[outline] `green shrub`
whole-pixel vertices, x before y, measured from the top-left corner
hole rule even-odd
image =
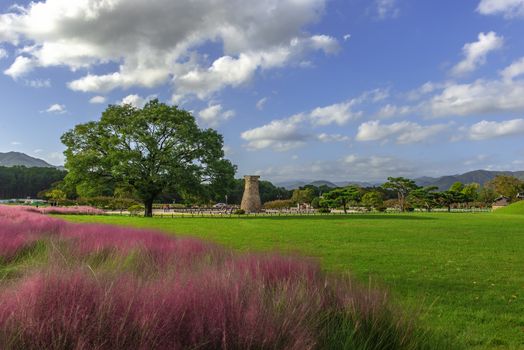
[[[238,209],[234,211],[233,214],[238,215],[244,215],[246,213],[245,210],[241,209]]]
[[[318,211],[320,213],[331,213],[331,210],[329,208],[321,207],[323,208],[319,208]]]
[[[293,202],[290,200],[273,200],[275,201],[271,201],[264,203],[263,207],[266,209],[283,209],[288,208],[293,206]]]
[[[128,210],[130,213],[130,215],[137,215],[145,210],[144,206],[140,205],[133,205],[129,207]]]

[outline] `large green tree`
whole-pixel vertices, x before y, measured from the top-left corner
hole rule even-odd
[[[347,213],[347,208],[349,203],[355,203],[359,201],[361,197],[361,188],[354,186],[350,186],[343,188],[338,188],[334,189],[329,192],[325,193],[320,201],[320,205],[324,207],[328,207],[333,208],[342,207],[345,213]]]
[[[384,189],[389,190],[393,190],[397,192],[398,201],[401,211],[406,211],[407,205],[407,201],[406,200],[410,192],[418,188],[417,184],[413,180],[402,177],[388,177],[388,182],[382,185]]]
[[[489,188],[495,191],[499,195],[508,197],[511,201],[515,200],[518,193],[524,190],[524,181],[521,180],[513,176],[505,175],[498,175],[490,181],[485,184],[485,187]]]
[[[152,216],[153,202],[160,194],[171,191],[190,196],[209,196],[218,192],[225,192],[233,182],[235,167],[224,157],[222,136],[212,129],[201,130],[197,125],[194,118],[189,112],[153,100],[148,103],[141,109],[128,105],[112,105],[107,108],[100,120],[78,125],[62,136],[62,141],[67,148],[65,152],[67,173],[66,181],[89,187],[123,187],[132,188],[145,207],[145,216]]]

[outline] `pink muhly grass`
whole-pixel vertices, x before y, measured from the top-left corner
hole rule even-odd
[[[86,206],[75,206],[73,207],[45,207],[40,209],[40,212],[44,214],[68,215],[104,215],[105,213],[103,210],[92,207]]]
[[[1,295],[3,302],[0,307],[0,346],[29,349],[61,349],[65,348],[84,349],[170,348],[235,349],[262,349],[266,348],[309,349],[315,345],[315,333],[308,323],[310,312],[306,298],[300,303],[282,304],[280,312],[276,312],[270,301],[273,295],[251,279],[224,273],[201,273],[187,279],[159,280],[146,284],[130,277],[120,277],[113,281],[106,277],[97,278],[77,271],[75,272],[42,274],[27,278],[11,290]],[[295,291],[289,290],[280,292],[286,294],[284,298],[293,301]],[[302,308],[289,313],[289,305]]]
[[[94,254],[115,254],[123,256],[135,252],[140,253],[156,266],[160,267],[175,263],[190,265],[195,263],[204,256],[218,256],[223,255],[223,250],[212,244],[193,238],[181,238],[169,237],[159,232],[118,227],[106,225],[86,224],[69,224],[62,229],[61,236],[66,240],[72,240],[71,245],[72,253],[80,258]]]

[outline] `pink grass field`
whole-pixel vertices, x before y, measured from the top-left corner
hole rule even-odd
[[[316,263],[306,259],[269,254],[238,254],[214,244],[191,238],[178,238],[151,231],[90,224],[72,224],[26,207],[0,206],[0,258],[3,268],[15,269],[0,285],[0,349],[315,349],[330,348],[403,349],[416,348],[414,327],[402,315],[390,306],[386,293],[361,286],[348,278],[335,278],[325,275]]]

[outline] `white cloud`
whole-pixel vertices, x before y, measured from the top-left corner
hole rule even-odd
[[[399,16],[400,12],[400,11],[397,6],[396,0],[376,0],[375,3],[377,15],[379,19],[395,18]]]
[[[16,146],[21,145],[21,142],[15,141],[14,141],[10,143],[12,144],[10,145]]]
[[[134,93],[123,98],[118,104],[123,105],[130,105],[136,108],[143,108],[147,102],[158,97],[155,95],[150,95],[146,97],[143,97]]]
[[[339,103],[324,107],[319,107],[310,112],[310,116],[311,120],[314,125],[323,126],[335,123],[333,124],[343,125],[352,120],[358,119],[363,114],[360,112],[353,112],[350,108],[356,104],[355,99],[347,102]]]
[[[27,74],[35,68],[38,64],[33,59],[23,56],[18,56],[12,64],[8,69],[4,71],[4,75],[5,74],[16,80],[17,79]]]
[[[344,41],[346,41],[350,40],[351,36],[351,34],[345,34],[343,37]]]
[[[314,127],[321,127],[336,124],[340,126],[347,124],[349,121],[359,119],[364,113],[360,111],[353,111],[351,108],[365,103],[374,103],[381,101],[389,96],[387,90],[375,89],[376,90],[367,91],[355,98],[342,102],[323,107],[316,108],[309,112],[301,113],[285,119],[274,120],[268,124],[244,132],[241,135],[244,140],[248,141],[247,148],[254,150],[258,150],[266,148],[270,148],[280,151],[284,151],[305,145],[308,140],[318,140],[324,142],[347,141],[345,137],[337,134],[333,135],[323,133],[318,136],[312,136],[311,132],[306,133],[303,129]]]
[[[259,110],[263,110],[266,103],[267,103],[268,99],[267,97],[264,97],[259,100],[258,100],[256,104],[256,108]]]
[[[474,82],[463,84],[454,84],[447,87],[440,93],[432,97],[423,108],[431,115],[437,117],[448,116],[463,116],[493,114],[509,114],[524,111],[524,81],[519,81],[479,80]]]
[[[271,148],[276,151],[286,151],[304,145],[309,136],[301,130],[301,123],[305,120],[305,116],[302,113],[289,118],[280,120],[274,120],[266,125],[245,131],[241,135],[241,137],[248,142],[247,148],[253,150],[258,150],[266,148]]]
[[[357,155],[353,154],[334,160],[324,160],[307,163],[290,162],[286,164],[276,166],[272,166],[256,171],[256,173],[274,181],[282,181],[304,177],[315,179],[329,179],[333,181],[347,181],[351,180],[356,181],[382,182],[389,176],[401,176],[412,177],[420,175],[420,169],[428,169],[419,164],[415,165],[405,160],[390,156],[373,155],[369,156]]]
[[[379,118],[389,118],[403,116],[407,115],[413,112],[413,108],[409,106],[399,106],[388,104],[384,106],[377,112],[376,117]]]
[[[490,15],[501,14],[508,18],[520,17],[524,16],[524,0],[481,0],[477,8],[478,12],[484,15]]]
[[[25,56],[19,56],[5,73],[15,78],[27,74],[36,67],[65,66],[75,71],[89,69],[90,73],[69,83],[69,87],[76,91],[103,93],[118,88],[144,87],[151,88],[171,81],[175,95],[195,94],[200,98],[205,98],[225,87],[236,87],[248,82],[259,71],[300,63],[308,52],[319,50],[329,54],[336,53],[339,49],[337,40],[326,35],[307,35],[303,28],[319,19],[323,12],[326,0],[262,0],[245,4],[245,0],[212,0],[190,1],[157,0],[150,2],[139,0],[105,0],[93,1],[44,0],[13,8],[0,15],[0,42],[10,42]],[[209,42],[221,45],[220,56],[210,63],[201,50]],[[104,74],[96,74],[96,67],[113,62],[120,66],[117,70]]]
[[[102,96],[93,96],[89,101],[89,103],[94,104],[102,104],[106,103],[106,97]]]
[[[370,121],[364,123],[359,126],[356,140],[361,141],[386,141],[393,137],[398,144],[404,144],[417,143],[425,141],[447,129],[449,125],[439,124],[424,126],[414,122],[404,121],[386,125],[380,124],[380,121]]]
[[[235,116],[235,112],[232,110],[223,111],[222,105],[218,104],[213,104],[208,107],[200,111],[198,115],[200,119],[207,125],[212,127],[216,127],[224,122],[229,120]]]
[[[486,58],[489,53],[502,47],[504,41],[503,37],[499,36],[494,32],[490,32],[488,33],[479,33],[478,37],[478,41],[465,44],[463,50],[464,59],[452,68],[451,73],[456,76],[460,76],[472,72],[482,65],[486,63]]]
[[[67,112],[66,107],[65,105],[61,104],[52,104],[49,108],[44,111],[44,112],[49,113],[59,114],[63,114]]]
[[[500,122],[492,121],[488,121],[484,120],[471,126],[469,129],[469,138],[473,140],[483,140],[506,136],[517,135],[524,135],[524,119],[514,119]]]
[[[8,51],[1,47],[0,48],[0,60],[4,59],[5,58],[9,57]]]
[[[346,142],[350,140],[349,136],[345,136],[340,134],[332,134],[322,133],[317,136],[318,140],[325,143],[334,142]]]
[[[524,74],[524,57],[521,58],[521,59],[514,62],[509,66],[504,69],[501,73],[501,76],[506,80],[511,80]]]

